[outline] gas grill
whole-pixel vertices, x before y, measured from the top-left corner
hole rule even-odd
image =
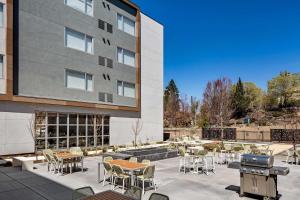
[[[286,176],[289,172],[289,167],[283,167],[273,166],[274,162],[274,157],[272,156],[259,155],[249,154],[244,154],[241,158],[241,162],[233,162],[228,165],[228,168],[239,169],[240,173],[240,196],[242,197],[246,193],[258,195],[265,197],[267,199],[278,199],[277,180],[277,176],[280,175]]]

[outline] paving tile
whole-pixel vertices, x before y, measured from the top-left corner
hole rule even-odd
[[[26,188],[22,188],[24,189],[19,189],[17,190],[4,192],[0,193],[0,200],[45,200],[47,199],[43,197],[30,190]]]
[[[11,180],[11,178],[4,174],[0,172],[0,183],[3,182],[7,182],[5,181]]]
[[[5,182],[0,182],[0,193],[4,192],[11,191],[23,188],[25,188],[25,186],[17,182],[12,180],[9,180]]]

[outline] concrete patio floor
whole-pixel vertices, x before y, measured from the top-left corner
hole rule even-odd
[[[208,176],[202,174],[198,175],[189,173],[185,174],[178,172],[178,158],[169,159],[155,162],[156,168],[155,179],[158,186],[158,192],[168,195],[171,200],[198,200],[202,199],[207,200],[219,200],[253,199],[257,199],[257,197],[251,197],[240,198],[238,194],[239,184],[239,174],[238,170],[229,169],[224,165],[217,165],[216,173]],[[85,159],[85,167],[88,169],[84,172],[76,172],[72,174],[67,174],[63,176],[48,172],[47,169],[46,164],[36,164],[34,172],[35,173],[53,181],[63,185],[70,189],[74,189],[86,186],[90,186],[94,189],[96,193],[110,189],[109,185],[104,187],[97,182],[97,163],[103,158],[99,157],[89,157]],[[284,200],[299,199],[300,193],[300,166],[289,165],[291,171],[288,176],[278,176],[278,188],[281,195],[280,199]],[[282,166],[287,165],[283,162],[284,157],[280,156],[276,156],[274,164]],[[148,199],[153,190],[146,192],[143,199]],[[122,191],[118,189],[117,191]]]

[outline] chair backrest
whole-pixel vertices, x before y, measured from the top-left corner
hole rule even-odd
[[[130,189],[126,190],[124,194],[126,196],[133,198],[137,200],[141,200],[142,196],[142,191],[141,189],[137,187],[131,186]]]
[[[180,149],[179,147],[179,155],[182,157],[186,156],[185,155],[185,149],[181,147]]]
[[[152,193],[149,199],[150,200],[169,200],[169,197],[165,195],[157,193]]]
[[[138,162],[138,159],[135,157],[130,157],[129,162]]]
[[[146,159],[142,160],[142,164],[144,164],[148,166],[152,163],[150,162],[152,161]]]
[[[111,172],[112,171],[112,167],[109,163],[105,162],[103,162],[103,165],[106,172]]]
[[[70,151],[70,153],[77,155],[81,155],[82,157],[83,153],[83,152],[80,147],[71,147],[69,151]]]
[[[155,168],[155,166],[153,165],[146,167],[143,172],[144,179],[145,178],[147,179],[154,178]]]
[[[232,150],[232,145],[230,144],[224,144],[224,149],[227,150]]]
[[[112,160],[114,159],[110,156],[106,157],[104,157],[103,160],[103,162],[107,162]]]
[[[51,158],[53,155],[53,151],[49,149],[45,149],[47,150],[43,150],[43,154],[44,158],[48,161],[46,162],[51,162],[52,161]]]
[[[80,188],[73,191],[72,196],[72,200],[80,200],[86,198],[86,197],[95,195],[95,194],[92,188],[90,187],[82,187],[84,188]]]
[[[113,165],[112,168],[113,172],[117,174],[118,175],[124,174],[124,173],[123,169],[119,166],[117,165]]]
[[[204,156],[208,154],[208,151],[206,150],[198,150],[196,154],[198,156]]]

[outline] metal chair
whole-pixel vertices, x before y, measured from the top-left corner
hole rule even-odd
[[[72,200],[81,200],[86,198],[87,197],[95,195],[95,194],[92,188],[90,187],[82,187],[84,188],[80,188],[73,191],[72,196]]]
[[[114,159],[110,156],[107,157],[104,157],[103,160],[103,162],[108,162]]]
[[[149,199],[150,200],[169,200],[169,197],[165,195],[158,193],[152,193]]]
[[[155,191],[156,191],[156,187],[154,182],[154,178],[155,166],[153,165],[154,166],[149,166],[145,168],[142,175],[137,176],[137,180],[143,181],[142,182],[142,192],[144,195],[145,191],[145,183],[146,181],[150,182],[150,185],[152,182],[152,188],[153,186]]]
[[[129,162],[138,162],[138,159],[135,157],[130,157]]]
[[[43,155],[47,162],[48,170],[49,171],[51,170],[51,166],[54,166],[53,157],[53,151],[49,149],[43,150]]]
[[[142,160],[142,164],[144,164],[148,166],[152,163],[150,162],[152,161],[146,159]]]
[[[293,165],[293,163],[296,155],[296,165],[299,161],[299,155],[293,150],[287,150],[286,153],[287,153],[286,164],[288,164],[290,163],[291,160]]]
[[[131,186],[130,189],[126,190],[124,194],[126,194],[124,195],[135,199],[136,200],[141,200],[142,196],[142,191],[141,189],[137,187]]]
[[[125,173],[121,167],[117,165],[113,165],[112,167],[113,173],[113,187],[114,185],[113,190],[114,190],[116,186],[116,181],[117,179],[121,179],[122,181],[122,189],[124,194],[125,188],[125,180],[129,180],[130,176]]]
[[[110,164],[105,162],[103,163],[104,169],[104,173],[103,186],[105,186],[106,179],[109,178],[110,178],[110,183],[114,182],[112,181],[113,171],[113,170]]]
[[[81,163],[81,167],[83,171],[83,158],[84,154],[80,147],[71,147],[69,151],[70,151],[70,153],[75,155],[82,156],[73,160],[75,165],[76,168],[77,166],[78,165],[76,164]]]

